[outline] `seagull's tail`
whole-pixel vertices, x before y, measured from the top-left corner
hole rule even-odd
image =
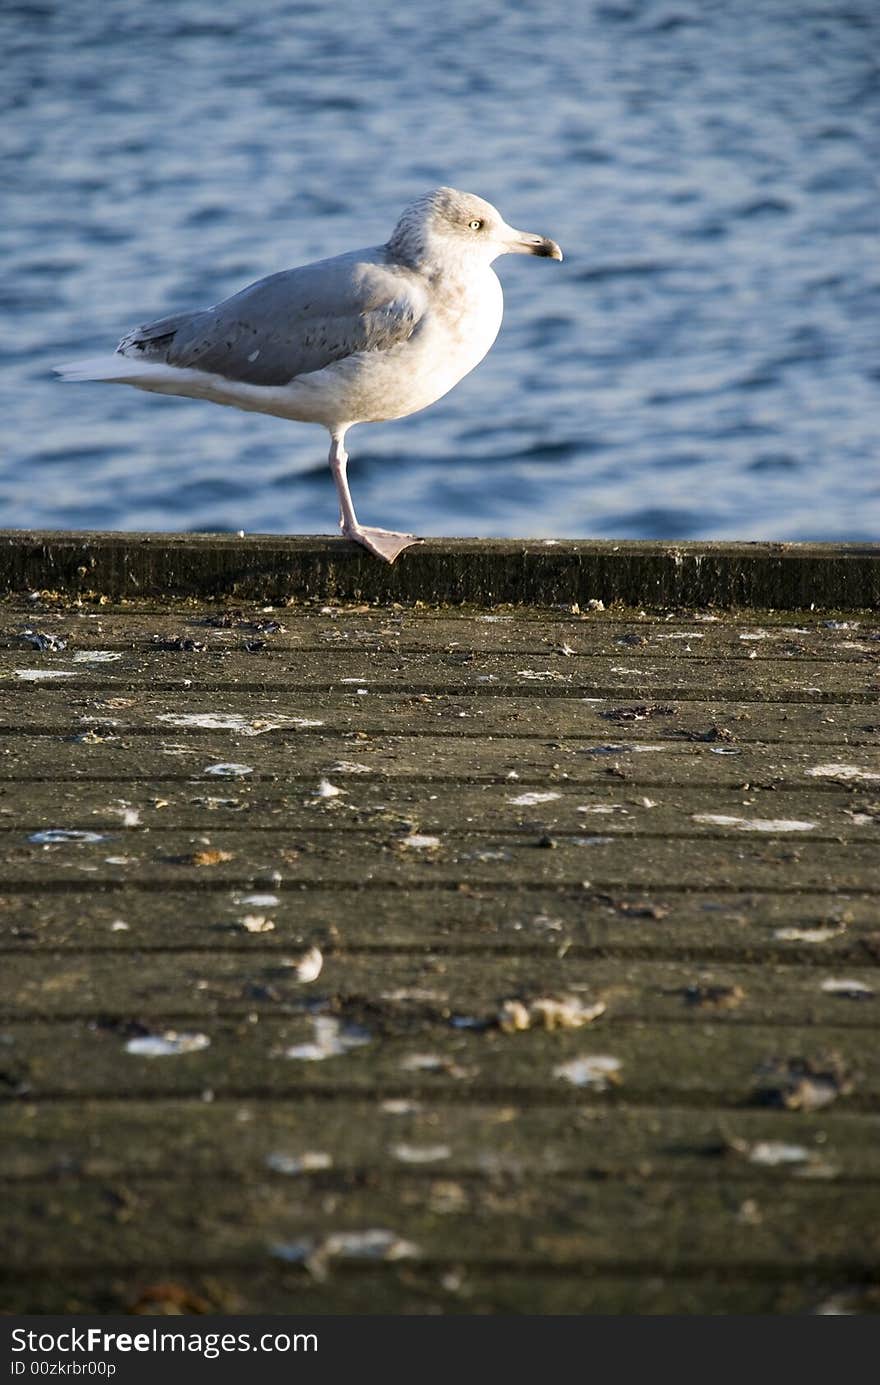
[[[149,364],[117,353],[111,355],[80,360],[52,367],[54,371],[62,380],[72,382],[99,381],[136,384],[141,383],[151,372]]]

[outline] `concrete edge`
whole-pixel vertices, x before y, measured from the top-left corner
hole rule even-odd
[[[713,606],[744,609],[874,610],[880,608],[880,544],[815,544],[495,539],[432,539],[405,552],[391,568],[340,537],[263,535],[0,531],[0,593],[40,590],[112,598],[230,598],[269,602],[311,600],[485,605],[586,606],[592,600],[654,609]]]

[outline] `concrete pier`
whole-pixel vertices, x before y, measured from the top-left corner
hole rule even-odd
[[[266,537],[0,533],[0,944],[4,972],[0,1024],[2,1307],[15,1312],[772,1313],[875,1311],[880,1303],[880,1045],[880,546],[431,540],[389,569],[342,540]]]

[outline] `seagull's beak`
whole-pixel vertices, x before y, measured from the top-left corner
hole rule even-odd
[[[564,258],[561,249],[556,242],[544,236],[516,231],[512,231],[511,239],[507,242],[506,248],[509,253],[527,253],[560,261]]]

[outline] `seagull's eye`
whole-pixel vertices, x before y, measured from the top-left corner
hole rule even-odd
[[[469,221],[468,226],[470,230],[477,231],[482,230],[485,224],[483,220],[477,219]]]

